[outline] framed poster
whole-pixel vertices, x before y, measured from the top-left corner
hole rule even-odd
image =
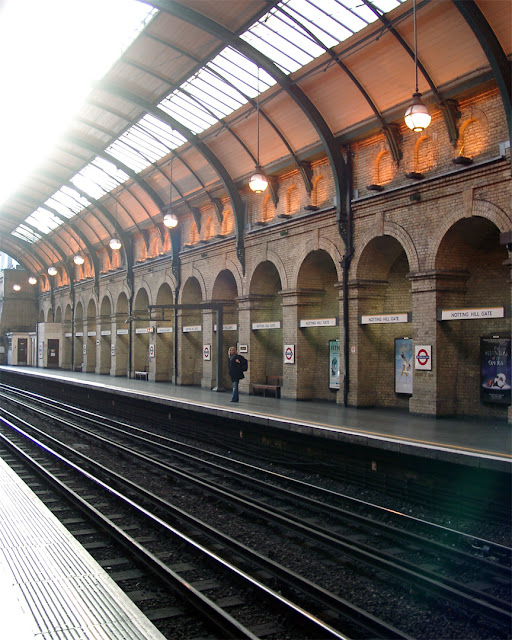
[[[339,340],[329,340],[329,389],[340,389],[340,344]]]
[[[395,393],[408,394],[412,395],[413,391],[413,343],[412,339],[405,338],[401,339],[397,338],[395,341]]]
[[[491,336],[493,337],[480,337],[480,353],[481,371],[480,396],[482,402],[497,404],[511,404],[511,341],[510,337]]]

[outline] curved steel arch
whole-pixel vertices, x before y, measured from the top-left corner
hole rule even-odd
[[[102,89],[134,104],[138,105],[147,112],[169,125],[183,136],[206,160],[213,168],[223,183],[232,203],[235,216],[237,244],[237,254],[245,273],[245,254],[243,242],[244,209],[241,197],[235,183],[227,170],[217,157],[202,140],[182,124],[164,111],[142,97],[106,81],[102,81],[100,85]]]
[[[488,60],[495,77],[501,96],[508,124],[509,140],[512,139],[512,72],[511,63],[508,59],[499,41],[486,18],[474,0],[452,0],[452,1],[467,23],[475,35],[485,54]]]
[[[458,115],[458,111],[455,105],[454,101],[448,101],[443,98],[429,74],[424,66],[418,58],[417,65],[422,74],[429,85],[439,104],[444,118],[451,144],[455,146],[458,139],[458,130],[456,122],[456,118]],[[386,28],[397,40],[410,57],[414,60],[415,56],[414,51],[400,34],[396,30],[392,22],[375,8],[370,0],[362,0],[378,18]]]
[[[171,0],[144,0],[144,2],[199,28],[228,44],[266,71],[288,94],[300,108],[313,126],[320,138],[331,166],[335,188],[337,221],[340,233],[347,246],[347,251],[351,250],[352,240],[351,223],[348,219],[347,187],[346,182],[347,178],[345,160],[332,132],[316,107],[306,94],[264,54],[229,30],[206,16]]]

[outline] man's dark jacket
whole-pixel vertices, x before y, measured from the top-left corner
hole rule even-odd
[[[232,381],[239,380],[244,378],[244,371],[247,371],[248,365],[247,361],[244,357],[237,353],[233,356],[228,356],[228,369],[230,377]],[[238,360],[240,362],[235,362]]]

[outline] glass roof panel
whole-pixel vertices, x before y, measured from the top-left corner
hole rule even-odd
[[[61,222],[60,219],[51,212],[41,207],[40,207],[30,215],[26,220],[26,222],[37,228],[41,233],[47,234],[51,231],[60,226]]]
[[[332,47],[377,19],[377,15],[361,0],[283,0],[240,36],[267,56],[286,73],[292,73],[323,53],[324,49],[317,43],[316,38],[326,48]],[[161,101],[159,107],[195,134],[199,134],[255,97],[259,91],[264,91],[275,84],[274,78],[229,45],[191,78]],[[185,142],[185,138],[166,123],[151,114],[147,114],[109,146],[107,152],[137,173],[143,170]],[[130,177],[99,156],[70,180],[79,188],[95,198],[100,198]],[[64,216],[70,218],[90,204],[74,190],[63,187],[46,202]],[[382,13],[392,10],[407,0],[373,0],[373,6]],[[26,234],[21,224],[14,233]],[[154,14],[148,13],[146,21]]]
[[[22,223],[13,231],[11,235],[15,236],[28,242],[32,244],[43,238],[43,237],[26,225],[26,224]]]

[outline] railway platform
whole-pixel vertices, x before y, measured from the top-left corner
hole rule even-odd
[[[303,401],[241,394],[239,404],[231,403],[231,391],[212,391],[194,386],[178,386],[168,382],[156,382],[62,370],[0,366],[0,372],[47,378],[67,384],[93,388],[130,397],[143,398],[149,402],[164,404],[224,418],[259,424],[298,433],[421,457],[506,472],[512,472],[512,425],[504,420],[468,418],[438,418],[413,415],[395,410],[347,408],[331,402]]]
[[[1,636],[6,639],[34,640],[164,640],[164,636],[155,627],[39,499],[36,495],[11,469],[0,457],[0,596],[2,604]]]

